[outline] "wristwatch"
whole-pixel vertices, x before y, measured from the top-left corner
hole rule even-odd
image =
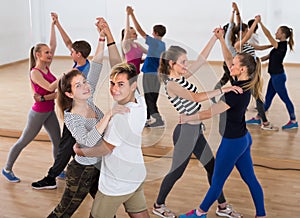
[[[40,100],[41,102],[45,102],[45,99],[43,95],[41,95]]]

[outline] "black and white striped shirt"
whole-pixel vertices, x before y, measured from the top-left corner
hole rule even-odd
[[[255,50],[253,46],[248,43],[244,43],[242,49],[242,53],[246,53],[250,54],[254,57],[256,57]]]
[[[102,135],[98,131],[96,128],[96,124],[102,119],[104,115],[102,111],[94,104],[93,100],[93,96],[100,74],[103,65],[95,62],[92,62],[90,68],[89,74],[87,79],[91,87],[92,96],[87,100],[88,104],[95,113],[97,117],[93,118],[86,118],[78,114],[74,114],[66,110],[64,113],[64,121],[67,127],[70,131],[72,135],[75,139],[77,143],[83,146],[91,147],[97,144],[102,139]],[[99,157],[86,157],[75,155],[75,160],[79,163],[83,165],[93,165],[99,162],[102,159]]]
[[[201,106],[202,105],[198,102],[195,102],[182,98],[178,96],[174,97],[174,98],[170,96],[169,95],[167,91],[167,84],[169,81],[173,81],[177,83],[184,88],[195,93],[199,91],[198,90],[197,87],[193,84],[189,82],[183,77],[179,78],[181,79],[169,78],[167,79],[165,83],[165,86],[166,94],[169,100],[175,108],[180,114],[184,114],[189,115],[196,113],[200,110]]]

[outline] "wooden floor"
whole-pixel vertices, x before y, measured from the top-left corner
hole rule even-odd
[[[294,218],[299,217],[300,191],[300,136],[297,129],[293,130],[273,132],[261,130],[258,126],[249,126],[253,141],[252,153],[255,166],[255,172],[261,183],[265,194],[265,203],[268,217],[289,217]],[[22,181],[16,184],[9,183],[0,175],[0,218],[24,217],[29,218],[46,217],[58,202],[64,189],[64,181],[58,180],[58,188],[54,190],[46,190],[38,191],[31,189],[31,182],[41,178],[46,174],[53,161],[50,142],[46,133],[43,129],[38,137],[24,149],[14,165],[14,172]],[[18,63],[0,67],[1,91],[0,124],[0,167],[4,166],[10,148],[16,141],[25,125],[27,118],[27,114],[33,102],[28,77],[28,63],[26,61]],[[148,174],[145,184],[145,191],[149,213],[157,196],[160,184],[163,177],[169,169],[172,153],[172,131],[178,119],[177,114],[167,101],[162,88],[158,104],[167,125],[165,129],[145,129],[143,136],[143,150]],[[208,185],[205,173],[198,161],[192,159],[184,175],[175,185],[167,200],[167,205],[179,214],[187,211],[198,206],[207,190]],[[255,211],[248,189],[241,179],[236,170],[234,170],[225,185],[224,190],[227,200],[239,211],[243,213],[245,218],[254,217]],[[222,69],[219,63],[206,64],[192,81],[205,90],[211,89],[222,73]],[[288,79],[287,84],[290,96],[293,100],[297,115],[299,116],[300,100],[299,96],[300,65],[287,65],[286,69]],[[108,82],[107,78],[108,66],[106,65],[97,88],[96,104],[105,111],[111,105],[111,99],[108,92]],[[283,103],[276,97],[268,114],[269,120],[279,127],[287,122],[289,118]],[[220,138],[217,130],[218,118],[205,121],[207,129],[205,134],[212,148],[216,151],[219,144]],[[66,72],[73,62],[68,58],[56,58],[52,66],[52,72]],[[93,200],[88,196],[73,217],[78,218],[87,217]],[[247,114],[247,119],[256,114],[253,100],[250,105]],[[118,212],[116,217],[128,217],[121,207]],[[215,217],[214,212],[216,205],[215,203],[209,211],[209,217]],[[265,81],[269,78],[264,65],[263,70]],[[203,107],[209,107],[209,102],[204,102]]]

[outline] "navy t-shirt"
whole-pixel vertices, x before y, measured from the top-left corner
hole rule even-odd
[[[250,101],[251,95],[251,91],[249,90],[245,91],[241,94],[237,94],[233,92],[229,92],[224,94],[221,99],[223,101],[228,105],[230,106],[230,109],[229,109],[221,114],[220,113],[220,117],[219,130],[221,135],[226,138],[238,138],[242,137],[246,134],[248,130],[247,131],[245,120],[245,116],[246,110]],[[249,80],[245,80],[247,81],[233,81],[233,85],[240,86],[240,87],[249,82],[251,81]]]
[[[287,51],[287,41],[280,41],[282,42],[278,42],[278,47],[271,50],[269,59],[268,72],[271,74],[280,74],[284,72],[283,61]]]

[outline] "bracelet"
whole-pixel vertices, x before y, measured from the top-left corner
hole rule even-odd
[[[105,40],[105,38],[101,37],[99,39],[100,42],[104,42]]]
[[[41,95],[40,100],[41,102],[45,102],[45,99],[43,95]]]
[[[223,94],[223,92],[221,88],[218,90],[220,90],[220,94]]]
[[[115,44],[115,42],[110,42],[112,43],[108,43],[107,46],[108,47]]]
[[[236,15],[240,15],[240,13],[236,13]]]

